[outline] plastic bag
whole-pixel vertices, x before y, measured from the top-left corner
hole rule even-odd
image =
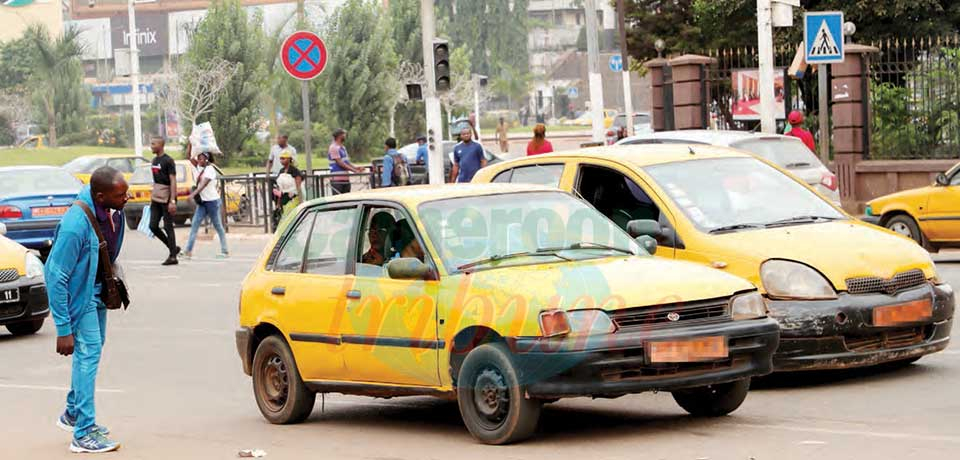
[[[142,216],[137,227],[137,231],[144,234],[149,238],[154,238],[154,235],[150,228],[150,220],[151,214],[149,205],[145,205],[142,212]]]
[[[216,141],[213,129],[209,122],[205,122],[198,125],[194,125],[189,139],[192,145],[191,156],[195,159],[200,153],[207,152],[217,154],[221,153]]]

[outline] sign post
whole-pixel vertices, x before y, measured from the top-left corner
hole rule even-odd
[[[324,42],[313,32],[305,31],[298,31],[293,33],[284,40],[281,46],[281,63],[288,74],[301,81],[301,91],[304,125],[304,149],[306,157],[306,174],[309,176],[313,174],[312,164],[311,129],[309,94],[309,81],[318,76],[324,69],[327,61],[328,55]],[[308,189],[308,197],[312,191]]]
[[[807,63],[818,65],[819,108],[820,140],[820,157],[823,164],[828,164],[830,147],[829,128],[828,70],[831,63],[842,63],[844,59],[843,12],[809,12],[804,15],[804,49]]]

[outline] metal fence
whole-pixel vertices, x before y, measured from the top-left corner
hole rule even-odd
[[[716,59],[717,63],[707,68],[706,77],[708,91],[705,108],[709,116],[708,127],[718,129],[756,131],[760,130],[758,83],[759,58],[756,48],[709,49],[703,54]],[[789,78],[787,71],[797,51],[798,45],[780,45],[774,48],[775,84],[778,105],[777,114],[779,130],[783,128],[786,115],[792,110],[802,110],[807,118],[805,127],[814,133],[818,133],[818,84],[816,74],[809,70],[801,79]]]
[[[869,121],[871,137],[869,157],[873,159],[936,159],[957,158],[960,151],[960,38],[957,34],[937,37],[923,37],[880,41],[870,44],[880,49],[879,55],[871,56],[869,69],[871,116]]]
[[[274,192],[274,179],[262,173],[232,176],[224,176],[220,178],[220,185],[228,204],[226,208],[227,215],[226,224],[228,230],[231,225],[245,227],[259,227],[268,233],[274,231],[280,213],[279,202]],[[318,171],[314,174],[306,176],[302,185],[307,199],[335,195],[337,192],[334,187],[342,188],[344,179],[349,181],[351,192],[377,188],[376,175],[372,172],[337,174]],[[238,203],[236,207],[229,206],[230,202]]]

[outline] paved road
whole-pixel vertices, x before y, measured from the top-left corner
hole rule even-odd
[[[110,459],[235,459],[239,448],[265,449],[269,459],[491,459],[567,458],[642,459],[955,459],[960,451],[960,353],[955,347],[900,370],[786,376],[760,382],[740,410],[725,418],[705,420],[688,417],[667,394],[643,394],[612,400],[569,399],[546,407],[538,437],[522,445],[492,448],[475,443],[460,422],[456,404],[425,398],[379,400],[330,394],[306,423],[295,426],[271,426],[261,418],[252,396],[250,381],[241,371],[232,336],[237,316],[238,285],[264,244],[256,239],[231,241],[235,257],[227,262],[213,259],[213,242],[202,243],[198,259],[175,267],[160,267],[163,251],[160,244],[133,233],[123,254],[137,304],[130,313],[112,313],[98,388],[98,421],[113,429],[124,448]],[[54,354],[54,328],[49,323],[38,335],[22,339],[0,334],[0,455],[5,459],[68,459],[68,435],[53,425],[62,408],[70,368],[69,361]],[[943,277],[960,287],[960,257],[946,258],[938,267]]]

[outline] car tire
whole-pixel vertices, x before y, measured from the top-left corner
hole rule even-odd
[[[31,335],[37,333],[42,327],[44,322],[44,318],[34,320],[9,324],[5,326],[12,335],[17,336]]]
[[[887,229],[912,239],[923,247],[924,244],[924,237],[915,220],[908,215],[901,214],[892,217],[883,225]]]
[[[691,415],[703,417],[715,417],[727,415],[735,410],[742,404],[746,397],[750,386],[750,378],[731,382],[673,391],[672,394],[676,402]]]
[[[501,343],[489,343],[479,346],[468,353],[461,367],[457,381],[457,399],[463,422],[475,439],[486,444],[496,445],[509,444],[523,440],[533,435],[537,426],[542,406],[542,401],[525,398],[525,390],[519,380],[519,374],[505,345]]]
[[[281,337],[274,335],[263,340],[257,347],[252,364],[252,379],[255,398],[262,415],[272,424],[293,424],[302,422],[308,418],[314,406],[316,393],[306,387],[300,376],[292,353],[288,345]]]
[[[138,227],[140,222],[140,218],[129,218],[129,217],[125,219],[127,228],[131,230],[136,230]]]
[[[176,217],[175,216],[174,221],[175,226],[180,226],[180,227],[184,226],[188,219],[188,217]]]

